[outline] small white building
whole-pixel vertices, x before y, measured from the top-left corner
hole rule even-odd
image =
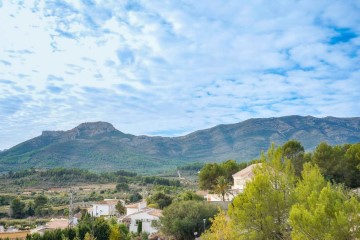
[[[161,216],[161,210],[149,208],[145,208],[140,211],[127,216],[125,217],[130,220],[129,223],[129,230],[132,232],[137,232],[137,230],[139,222],[142,222],[142,232],[146,232],[150,234],[158,232],[158,230],[151,225],[156,221],[158,221],[160,216]]]
[[[140,212],[143,209],[147,207],[147,205],[145,201],[141,201],[143,202],[140,202],[124,206],[126,207],[126,215],[130,215],[134,213]]]
[[[88,209],[89,214],[96,217],[105,216],[113,216],[117,214],[116,207],[115,209],[116,204],[120,201],[124,204],[124,202],[123,200],[115,199],[103,199],[105,200],[92,204],[92,208]]]
[[[255,168],[262,164],[260,163],[256,164],[253,164],[232,175],[234,180],[234,184],[231,188],[235,195],[243,192],[245,188],[247,182],[251,181],[254,175],[254,168]]]
[[[158,209],[148,208],[146,203],[147,202],[144,201],[140,202],[129,205],[126,206],[126,216],[123,217],[119,219],[122,222],[127,224],[131,232],[137,232],[137,230],[139,222],[142,222],[142,231],[150,234],[158,232],[158,230],[152,226],[153,221],[158,221],[160,216],[161,216],[161,210]]]

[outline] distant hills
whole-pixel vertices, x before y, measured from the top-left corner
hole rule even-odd
[[[337,118],[333,117],[317,118],[310,116],[288,116],[276,118],[263,118],[251,119],[235,124],[219,125],[212,128],[197,131],[184,136],[176,137],[161,137],[139,136],[124,133],[116,129],[109,123],[103,122],[83,123],[73,129],[66,131],[45,131],[39,136],[19,144],[7,150],[0,153],[0,171],[17,171],[31,167],[40,168],[52,168],[57,167],[89,169],[95,171],[113,171],[122,169],[144,173],[152,173],[159,172],[182,165],[195,162],[217,162],[232,159],[239,161],[247,161],[257,157],[262,150],[267,150],[271,143],[281,144],[291,139],[295,139],[301,142],[307,150],[313,150],[320,142],[325,141],[331,144],[339,144],[360,142],[360,118]]]

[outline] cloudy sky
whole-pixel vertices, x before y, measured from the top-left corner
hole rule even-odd
[[[102,0],[66,1],[20,1],[0,0],[0,149],[5,149],[30,138],[40,135],[42,130],[68,130],[83,122],[96,121],[108,121],[124,133],[175,136],[224,123],[233,123],[255,117],[271,117],[289,115],[301,115],[349,117],[360,115],[360,0],[285,0],[281,1],[247,0],[222,1],[218,0],[140,1],[132,0],[106,1]]]

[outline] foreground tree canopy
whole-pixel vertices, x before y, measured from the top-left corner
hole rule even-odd
[[[209,240],[262,239],[309,239],[326,239],[331,240],[360,239],[360,201],[353,193],[342,186],[330,182],[322,175],[323,169],[310,161],[301,166],[301,177],[297,179],[291,158],[295,155],[290,156],[284,153],[284,148],[275,149],[273,145],[266,155],[261,156],[262,165],[256,168],[253,180],[248,183],[243,193],[239,194],[229,206],[227,217],[224,212],[216,216],[210,229],[202,235],[202,239]],[[358,151],[358,143],[344,148],[341,155],[348,159],[356,160]],[[326,150],[323,154],[330,152],[330,156],[334,154],[333,147],[326,146]],[[313,155],[320,160],[319,149]]]
[[[194,239],[194,233],[196,232],[200,235],[204,230],[204,218],[205,220],[205,229],[210,225],[210,218],[214,217],[217,212],[217,207],[207,202],[203,202],[191,200],[192,201],[186,201],[176,202],[172,204],[168,207],[164,209],[163,213],[163,217],[160,218],[161,230],[164,233],[169,236],[173,236],[175,239],[182,240]]]

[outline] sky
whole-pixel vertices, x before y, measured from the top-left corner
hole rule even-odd
[[[46,1],[22,1],[0,0],[0,150],[9,148],[21,142],[40,135],[43,130],[69,130],[83,122],[102,121],[110,122],[120,131],[137,135],[177,136],[221,124],[236,123],[250,118],[301,115],[347,117],[360,117],[360,0],[273,0],[234,0],[224,1],[216,0],[140,1],[134,0],[108,1],[102,0],[64,1],[60,0]]]

